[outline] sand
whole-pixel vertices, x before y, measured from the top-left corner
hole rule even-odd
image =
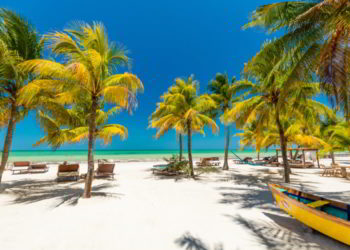
[[[59,184],[55,182],[57,165],[51,165],[48,174],[12,175],[10,171],[6,171],[0,193],[0,249],[7,250],[17,249],[21,250],[60,249],[74,250],[107,249],[150,249],[154,250],[177,249],[221,250],[258,249],[349,249],[348,247],[318,233],[313,233],[298,222],[275,207],[274,202],[266,184],[269,180],[280,181],[281,177],[277,168],[255,167],[230,164],[230,171],[200,175],[196,181],[192,179],[154,176],[151,171],[152,162],[133,162],[129,163],[117,163],[115,171],[117,175],[115,181],[103,180],[93,180],[93,199],[81,199],[84,185],[83,181]],[[320,169],[293,170],[292,185],[313,192],[350,203],[350,181],[339,178],[319,177]],[[86,164],[82,164],[81,173],[86,172]],[[329,164],[326,159],[323,164]]]

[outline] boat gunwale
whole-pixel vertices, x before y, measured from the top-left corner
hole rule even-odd
[[[267,185],[270,187],[271,192],[279,195],[286,199],[290,202],[299,207],[320,217],[330,220],[337,223],[342,224],[345,226],[350,227],[350,221],[345,220],[329,214],[325,212],[310,207],[305,204],[294,199],[285,194],[276,188],[276,187],[280,187],[282,188],[283,186],[276,184],[271,184],[273,183]],[[286,187],[286,188],[303,193],[304,193],[308,194],[297,189]],[[318,196],[316,196],[323,200],[332,202],[332,200],[326,199],[322,197]],[[336,202],[341,203],[347,205],[349,205],[345,203],[336,201]]]

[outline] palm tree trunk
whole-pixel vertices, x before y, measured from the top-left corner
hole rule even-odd
[[[225,126],[226,133],[225,150],[224,161],[223,170],[229,170],[228,161],[228,153],[230,142],[230,128],[229,126]]]
[[[16,111],[16,104],[12,102],[10,118],[8,125],[7,132],[4,143],[4,147],[3,150],[1,163],[0,168],[0,184],[1,184],[3,173],[9,157],[9,152],[11,149],[13,137],[13,134],[15,129],[16,123],[15,119]]]
[[[286,140],[285,138],[284,131],[282,125],[280,121],[279,112],[277,108],[276,109],[276,123],[279,131],[281,148],[283,161],[284,171],[284,180],[286,183],[290,183],[290,178],[289,173],[290,175],[290,170],[288,165],[287,146]]]
[[[85,185],[83,197],[86,198],[90,198],[91,196],[92,184],[94,172],[94,159],[93,152],[95,141],[96,120],[97,102],[97,98],[93,96],[92,100],[91,113],[89,124],[88,148],[88,170]]]
[[[179,139],[180,149],[180,153],[179,160],[182,161],[183,155],[183,135],[181,134],[179,134]]]
[[[257,152],[257,158],[259,162],[260,159],[260,151]]]
[[[192,156],[192,134],[191,121],[189,121],[187,122],[188,136],[188,156],[190,167],[190,176],[193,177],[194,177],[193,163]]]
[[[331,152],[330,155],[331,155],[332,163],[333,164],[335,164],[335,157],[334,152]]]

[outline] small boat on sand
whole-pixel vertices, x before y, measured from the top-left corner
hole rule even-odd
[[[269,187],[276,201],[277,206],[292,216],[299,221],[311,228],[339,241],[350,246],[350,205],[342,202],[327,199],[287,187],[275,184],[269,184]]]

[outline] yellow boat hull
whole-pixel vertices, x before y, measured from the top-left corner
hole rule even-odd
[[[350,245],[350,222],[343,220],[333,216],[327,214],[323,212],[309,207],[303,203],[289,197],[279,190],[275,188],[273,184],[269,184],[270,189],[276,201],[277,206],[292,216],[299,221],[311,228],[348,245]]]

